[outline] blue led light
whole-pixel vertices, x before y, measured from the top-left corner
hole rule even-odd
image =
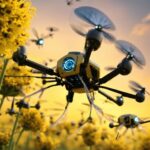
[[[139,122],[139,118],[137,117],[134,118],[134,123],[138,124]]]
[[[44,40],[42,39],[38,39],[37,44],[39,45],[43,45],[44,44]]]
[[[76,63],[74,59],[72,58],[67,58],[65,59],[64,60],[62,66],[64,71],[72,71],[75,67]]]

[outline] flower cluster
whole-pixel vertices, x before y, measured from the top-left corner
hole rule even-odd
[[[137,149],[140,150],[149,150],[150,148],[150,136],[148,134],[147,136],[142,138],[140,142],[141,143],[138,147]]]
[[[38,135],[34,143],[37,150],[53,150],[55,146],[53,141],[51,137],[49,136],[47,137],[44,133],[40,133],[39,137]]]
[[[0,130],[0,150],[1,148],[1,147],[7,145],[9,141],[10,135],[8,133],[2,132]]]
[[[44,118],[38,110],[34,109],[22,109],[21,112],[20,121],[20,125],[24,130],[36,132],[39,131],[44,131],[46,127],[46,126],[45,122],[46,123]]]
[[[82,135],[84,143],[88,146],[92,146],[97,144],[100,138],[99,139],[100,135],[98,131],[98,129],[94,124],[90,123],[87,123],[83,129],[82,131]]]
[[[30,21],[33,15],[35,9],[31,6],[31,2],[28,0],[0,0],[0,55],[4,55],[7,57],[11,57],[12,53],[21,45],[24,45],[28,37],[28,31],[30,23]]]
[[[30,76],[31,74],[30,70],[27,67],[23,66],[19,66],[16,64],[12,62],[11,61],[8,65],[6,72],[5,79],[4,79],[2,88],[0,92],[0,93],[6,97],[7,96],[15,96],[20,94],[22,90],[23,91],[27,91],[32,82],[32,79],[29,77],[12,77],[15,76]]]

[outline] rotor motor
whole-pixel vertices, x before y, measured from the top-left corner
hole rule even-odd
[[[92,29],[87,33],[86,38],[85,49],[87,49],[91,48],[95,51],[101,46],[102,38],[101,34],[99,33],[101,32],[95,29]]]
[[[117,66],[120,70],[120,74],[123,75],[128,75],[132,70],[132,66],[128,59],[124,58],[126,59],[122,59],[124,60]]]
[[[144,101],[145,99],[145,95],[143,91],[139,91],[138,93],[137,91],[136,97],[136,101],[140,103]]]

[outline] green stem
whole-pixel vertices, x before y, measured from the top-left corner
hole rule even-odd
[[[24,131],[23,127],[19,134],[17,138],[16,142],[13,148],[12,149],[12,150],[15,149],[15,148],[18,144],[22,135]]]
[[[11,136],[9,141],[8,150],[12,150],[13,148],[13,138],[15,133],[16,127],[17,129],[17,125],[19,118],[20,114],[20,110],[17,114],[16,118],[12,131]]]
[[[3,95],[0,102],[0,112],[2,107],[2,106],[4,102],[5,96]]]
[[[4,63],[0,77],[0,92],[1,90],[3,81],[6,69],[9,59],[4,59]]]
[[[29,149],[29,145],[32,138],[32,136],[33,135],[29,134],[27,139],[24,145],[23,150],[25,150]]]

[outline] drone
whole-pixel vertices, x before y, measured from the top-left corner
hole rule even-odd
[[[51,34],[51,37],[55,31],[56,33],[58,30],[58,28],[50,26],[50,27],[47,28],[48,32],[49,30]]]
[[[135,128],[137,128],[141,130],[142,129],[140,125],[142,124],[149,123],[150,121],[150,120],[145,119],[141,119],[137,116],[132,114],[124,114],[126,115],[121,115],[118,119],[118,120],[117,124],[111,123],[109,125],[110,128],[112,128],[116,127],[118,130],[122,128],[122,127],[126,127],[126,130],[121,134],[123,135],[129,130],[127,129],[131,129],[132,133],[134,133],[133,130]],[[116,138],[117,140],[119,137],[119,131]]]
[[[36,44],[39,48],[43,46],[45,41],[45,39],[50,38],[48,37],[53,37],[54,32],[58,31],[59,30],[55,27],[48,27],[47,29],[50,33],[46,35],[41,35],[40,37],[36,29],[34,27],[32,30],[35,37],[34,39],[30,39],[30,41]]]
[[[11,107],[7,109],[6,114],[11,115],[9,116],[16,115],[17,114],[17,110],[16,112],[14,108],[15,102],[17,100],[16,105],[19,109],[23,108],[27,109],[30,108],[34,108],[38,110],[41,108],[40,101],[39,101],[34,105],[30,105],[29,102],[24,101],[26,100],[19,100],[15,99],[15,97],[13,97],[11,105]]]
[[[145,88],[140,89],[136,89],[136,93],[134,94],[129,93],[109,87],[103,85],[115,77],[119,75],[125,76],[130,74],[132,70],[132,62],[136,64],[140,68],[145,65],[145,61],[144,57],[138,48],[129,42],[121,40],[116,40],[114,36],[106,30],[115,30],[115,25],[104,13],[97,9],[92,7],[87,6],[83,6],[75,9],[74,11],[75,15],[87,23],[92,27],[88,32],[84,33],[77,28],[76,26],[72,26],[72,29],[78,34],[86,37],[84,49],[83,53],[75,51],[76,52],[70,52],[58,60],[57,64],[55,69],[50,68],[28,59],[25,53],[26,50],[24,46],[20,46],[17,50],[13,55],[13,60],[21,66],[28,66],[37,70],[45,74],[50,75],[45,77],[40,77],[45,79],[45,84],[50,83],[55,83],[43,88],[43,90],[56,86],[64,86],[68,92],[66,96],[66,100],[67,102],[63,113],[58,120],[64,115],[69,105],[69,104],[73,102],[73,98],[75,93],[86,93],[87,98],[90,106],[90,112],[88,118],[91,118],[92,107],[100,114],[103,115],[102,109],[94,103],[94,92],[96,91],[105,97],[112,102],[120,106],[123,105],[123,98],[125,97],[133,99],[139,102],[143,102],[145,99]],[[118,49],[126,55],[120,63],[111,71],[103,77],[100,76],[100,68],[91,61],[90,57],[93,51],[97,51],[100,47],[104,38],[114,43]],[[102,90],[108,90],[117,93],[119,97],[114,98],[109,95]],[[40,91],[40,90],[33,93],[32,96]]]

